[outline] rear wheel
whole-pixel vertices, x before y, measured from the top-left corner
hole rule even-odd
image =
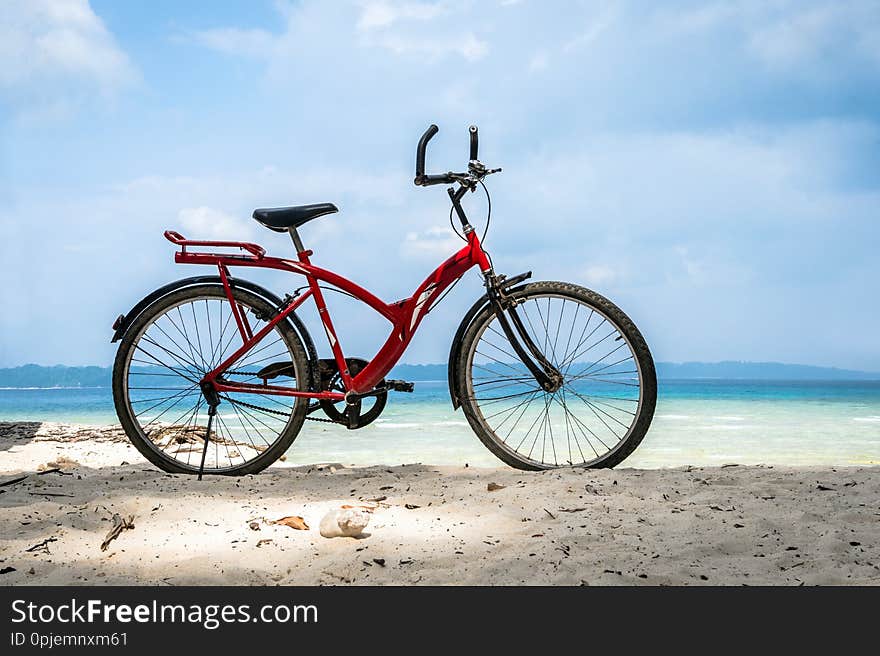
[[[113,371],[113,393],[118,418],[134,446],[150,461],[165,471],[177,473],[198,473],[205,442],[209,408],[198,385],[201,379],[244,344],[222,285],[199,285],[178,290],[155,301],[138,316],[121,341]],[[271,464],[287,450],[304,423],[308,401],[304,398],[222,391],[206,453],[204,473],[233,475],[254,474]],[[260,382],[256,374],[264,365],[280,360],[294,364],[276,384],[307,392],[311,370],[300,339],[287,321],[280,322],[223,374],[232,382]],[[241,315],[254,335],[267,324],[261,317],[272,316],[274,308],[262,298],[241,288],[232,292]]]
[[[657,389],[655,368],[648,346],[631,320],[608,299],[583,287],[559,282],[536,282],[520,287],[508,295],[516,301],[515,309],[535,345],[563,376],[562,385],[554,392],[545,392],[515,354],[490,305],[479,313],[466,331],[458,354],[456,386],[465,416],[481,441],[504,462],[519,469],[538,470],[568,466],[612,467],[623,461],[638,446],[649,428],[655,408]]]

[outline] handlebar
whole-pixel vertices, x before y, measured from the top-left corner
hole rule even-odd
[[[451,172],[446,174],[424,175],[416,178],[415,183],[418,186],[430,186],[440,184],[452,184],[457,180]]]
[[[413,183],[418,186],[428,186],[440,184],[451,184],[457,181],[474,189],[478,181],[486,175],[500,171],[502,169],[487,169],[478,161],[478,127],[472,124],[469,128],[469,134],[470,144],[468,173],[455,173],[451,171],[443,174],[425,174],[425,167],[426,149],[429,141],[438,133],[439,129],[437,125],[431,124],[418,141],[416,160],[416,174]]]

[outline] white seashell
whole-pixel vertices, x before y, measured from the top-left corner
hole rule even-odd
[[[326,538],[341,537],[356,537],[360,535],[369,522],[370,517],[369,513],[364,510],[356,508],[338,508],[330,511],[323,517],[320,523],[319,530],[321,535]]]

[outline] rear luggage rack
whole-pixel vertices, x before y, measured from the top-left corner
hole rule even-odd
[[[226,258],[230,257],[251,260],[262,260],[266,253],[265,249],[256,244],[246,242],[203,240],[191,240],[187,239],[177,232],[172,230],[165,230],[164,235],[167,240],[181,247],[181,250],[175,253],[175,263],[216,263],[216,258],[222,257]],[[237,248],[247,251],[250,255],[229,255],[218,253],[188,252],[186,247],[193,247],[198,246],[218,248]]]

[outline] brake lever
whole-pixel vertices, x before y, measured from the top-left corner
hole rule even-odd
[[[468,164],[468,169],[469,173],[477,177],[481,177],[486,174],[488,170],[483,163],[478,160],[471,160]]]
[[[502,170],[501,168],[487,169],[483,163],[478,160],[471,160],[468,165],[469,173],[480,179],[488,175],[499,172]]]
[[[471,160],[468,165],[468,173],[457,173],[451,172],[447,173],[451,180],[460,184],[472,192],[476,190],[477,186],[485,176],[495,173],[500,172],[502,168],[488,169],[478,160]]]

